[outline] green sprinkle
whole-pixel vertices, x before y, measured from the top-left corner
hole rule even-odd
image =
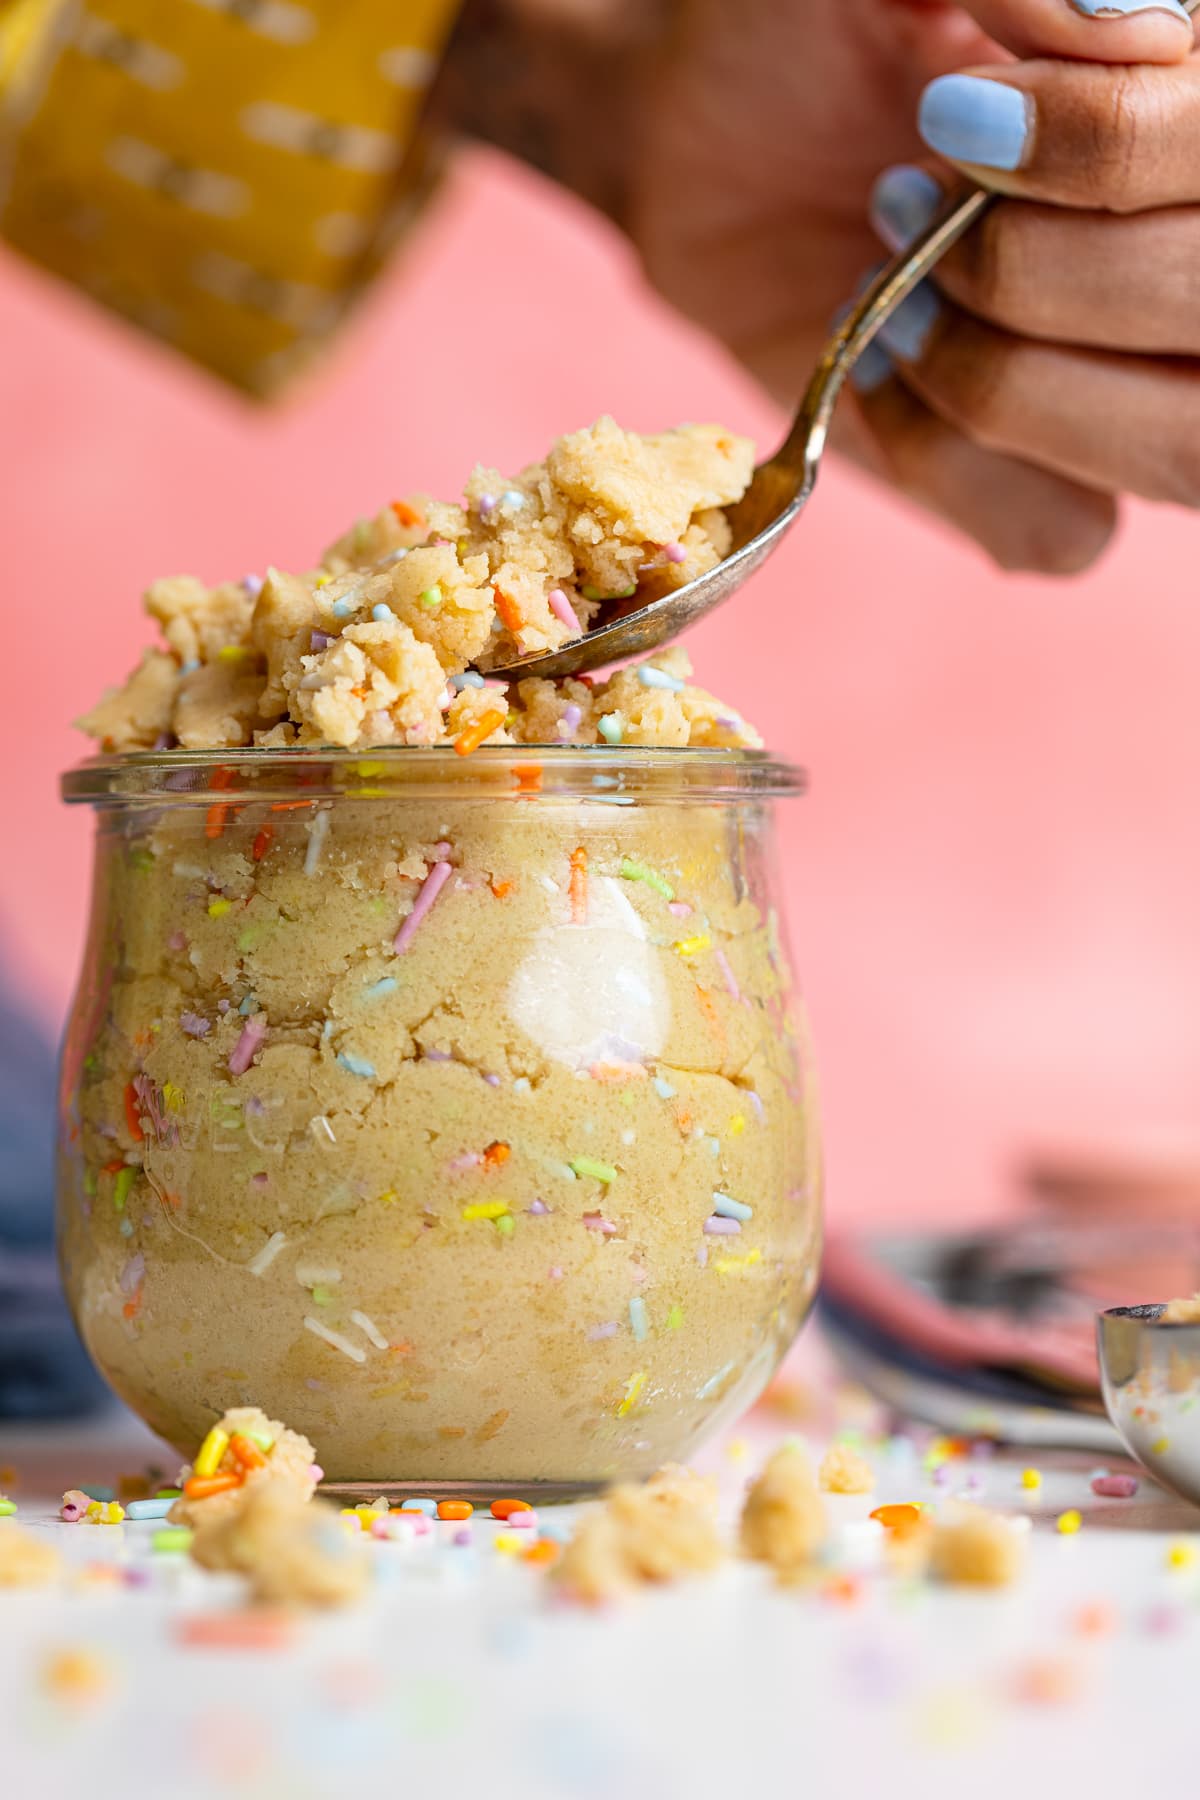
[[[139,871],[146,871],[152,869],[155,865],[155,860],[151,853],[143,848],[138,848],[130,851],[128,859],[130,866]]]
[[[172,1498],[172,1499],[182,1497],[182,1489],[179,1487],[161,1487],[155,1491],[155,1493],[153,1497],[157,1499]]]
[[[666,1329],[673,1330],[680,1328],[683,1322],[684,1315],[683,1309],[676,1303],[670,1309],[666,1318]]]
[[[266,1454],[273,1449],[275,1441],[270,1433],[263,1431],[252,1431],[244,1433]]]
[[[236,941],[236,948],[241,952],[247,952],[253,949],[258,942],[261,935],[261,927],[248,927],[240,933]]]
[[[644,882],[661,895],[668,901],[672,901],[676,895],[674,889],[663,877],[640,862],[626,857],[622,859],[620,871],[622,877],[628,880]]]
[[[151,1535],[151,1547],[153,1551],[163,1553],[182,1553],[189,1550],[193,1539],[192,1529],[182,1526],[175,1526],[158,1530]]]
[[[318,1285],[311,1288],[311,1298],[316,1305],[324,1307],[332,1303],[336,1297],[333,1291],[328,1286]]]
[[[507,1237],[512,1235],[516,1224],[511,1214],[506,1213],[494,1221],[498,1235]]]
[[[442,604],[443,595],[440,585],[435,584],[419,594],[419,603],[425,610],[434,611]]]
[[[131,1188],[135,1179],[136,1171],[133,1166],[124,1166],[116,1176],[113,1197],[114,1208],[119,1212],[124,1209]]]
[[[607,1185],[615,1181],[618,1174],[617,1167],[586,1156],[579,1156],[570,1160],[568,1166],[577,1177],[590,1176]]]
[[[721,1190],[714,1190],[712,1195],[714,1211],[717,1215],[743,1222],[749,1221],[754,1216],[752,1207],[737,1200]]]
[[[238,1007],[239,1014],[244,1017],[256,1012],[260,1009],[256,996],[252,992],[248,992],[243,998]]]
[[[14,1515],[17,1511],[17,1504],[6,1497],[0,1497],[0,1517],[5,1517]]]
[[[601,736],[610,744],[620,744],[623,738],[624,721],[619,710],[601,716],[598,722],[598,729]]]
[[[84,1173],[83,1182],[83,1188],[86,1195],[93,1196],[97,1193],[97,1185],[95,1175],[90,1169],[86,1169]]]
[[[593,587],[585,586],[580,590],[585,598],[592,601],[602,601],[629,598],[637,591],[636,582],[623,589],[610,593]]]
[[[629,1315],[631,1328],[635,1339],[639,1343],[645,1340],[649,1330],[647,1311],[644,1300],[639,1296],[634,1295],[629,1302]]]

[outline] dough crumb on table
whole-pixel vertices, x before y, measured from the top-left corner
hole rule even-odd
[[[291,1484],[262,1482],[247,1491],[240,1506],[198,1529],[189,1551],[194,1562],[211,1571],[232,1571],[248,1578],[250,1598],[259,1604],[289,1607],[337,1607],[358,1599],[368,1583],[371,1565],[361,1533],[347,1531],[335,1508],[321,1500],[309,1502]]]
[[[0,1523],[0,1589],[9,1588],[42,1586],[55,1579],[61,1570],[61,1559],[53,1545],[10,1522]]]
[[[172,1523],[198,1530],[237,1515],[252,1497],[265,1488],[284,1488],[301,1504],[311,1501],[320,1473],[310,1441],[253,1406],[228,1410],[208,1434],[193,1464],[184,1466],[179,1479],[184,1492],[167,1515]]]
[[[740,1532],[743,1555],[769,1564],[783,1580],[800,1574],[813,1560],[826,1540],[827,1526],[825,1510],[806,1450],[800,1444],[787,1444],[774,1453],[749,1489],[742,1511]]]
[[[869,1461],[849,1445],[834,1445],[827,1452],[821,1463],[819,1471],[819,1485],[822,1491],[847,1495],[858,1495],[872,1492],[875,1485],[875,1473]]]
[[[929,1574],[933,1579],[954,1584],[989,1586],[1007,1586],[1019,1576],[1025,1560],[1026,1542],[1019,1526],[1006,1516],[969,1503],[960,1503],[937,1520],[929,1541]]]
[[[587,631],[609,601],[651,602],[713,568],[732,546],[724,508],[742,498],[753,472],[753,444],[716,426],[689,425],[644,438],[606,419],[556,441],[545,459],[510,480],[479,466],[467,482],[462,505],[415,497],[359,521],[304,575],[280,571],[208,587],[191,575],[157,581],[144,600],[168,647],[148,650],[121,690],[107,695],[79,723],[107,751],[330,745],[353,749],[454,743],[464,754],[483,743],[605,743],[759,747],[758,734],[712,696],[689,684],[690,662],[678,649],[603,681],[460,681],[468,669],[485,671],[519,657],[555,651]]]
[[[668,1583],[688,1575],[710,1572],[726,1555],[717,1526],[715,1485],[685,1470],[672,1467],[662,1470],[643,1485],[623,1484],[611,1490],[602,1502],[582,1518],[559,1560],[551,1568],[551,1579],[568,1597],[591,1605],[611,1600],[640,1585]]]

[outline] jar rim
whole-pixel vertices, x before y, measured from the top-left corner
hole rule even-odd
[[[806,771],[765,751],[700,747],[509,745],[484,746],[465,758],[451,746],[388,746],[362,751],[307,745],[294,748],[237,747],[226,749],[101,753],[85,759],[60,776],[60,794],[67,804],[87,803],[102,808],[195,801],[209,805],[216,788],[224,803],[235,804],[301,793],[308,799],[421,797],[555,798],[585,800],[710,803],[797,796],[807,791]]]

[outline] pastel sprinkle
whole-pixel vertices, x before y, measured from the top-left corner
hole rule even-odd
[[[436,610],[442,604],[443,594],[440,585],[435,584],[419,594],[419,603],[423,609],[430,611]]]
[[[1127,1474],[1104,1474],[1093,1477],[1091,1484],[1092,1492],[1099,1496],[1117,1498],[1131,1498],[1137,1493],[1139,1485],[1138,1477]]]
[[[577,730],[582,718],[582,710],[577,704],[571,703],[565,707],[557,726],[558,736],[570,736]]]
[[[461,691],[466,688],[483,688],[485,684],[485,679],[483,675],[473,670],[466,670],[449,677],[449,684],[457,691]]]
[[[617,710],[601,716],[598,722],[597,729],[606,742],[612,745],[620,744],[623,739],[624,723],[621,713]]]
[[[462,1208],[462,1218],[468,1221],[479,1220],[498,1221],[510,1212],[509,1203],[505,1200],[491,1200],[474,1203]]]
[[[356,1363],[363,1363],[366,1359],[366,1352],[342,1335],[326,1326],[312,1315],[306,1315],[303,1322],[305,1328]]]
[[[398,982],[394,977],[385,976],[366,987],[365,994],[370,997],[375,998],[394,991],[398,988]]]
[[[520,491],[513,489],[508,489],[501,494],[500,505],[506,509],[515,511],[525,507],[525,497]]]
[[[711,940],[707,933],[699,933],[675,942],[673,947],[678,954],[685,957],[693,956],[706,949],[710,946]]]
[[[429,1517],[434,1517],[438,1515],[438,1502],[432,1498],[424,1497],[405,1498],[401,1503],[400,1512],[418,1512]]]
[[[187,1035],[197,1038],[205,1037],[210,1029],[210,1021],[197,1013],[188,1011],[181,1014],[179,1020],[180,1029]]]
[[[372,1080],[376,1075],[375,1065],[368,1060],[348,1052],[338,1052],[336,1059],[337,1063],[353,1075]]]
[[[587,1156],[578,1156],[569,1160],[568,1166],[577,1177],[591,1177],[607,1185],[617,1180],[618,1171],[616,1167]]]
[[[684,1315],[683,1310],[677,1303],[670,1308],[665,1321],[666,1329],[671,1330],[679,1329],[683,1325]]]
[[[218,1426],[213,1426],[207,1434],[195,1458],[193,1466],[193,1475],[200,1477],[208,1477],[215,1474],[229,1445],[229,1435]]]
[[[390,606],[383,601],[373,606],[371,615],[374,622],[385,622],[396,619]]]
[[[174,1504],[173,1498],[159,1498],[130,1501],[126,1508],[127,1517],[131,1520],[148,1520],[162,1518],[166,1516]]]
[[[157,1553],[182,1553],[188,1551],[192,1542],[193,1534],[190,1528],[179,1526],[158,1530],[151,1535],[151,1550]]]
[[[641,862],[626,857],[621,860],[620,875],[627,880],[645,883],[669,901],[674,900],[674,889],[664,878]]]
[[[615,1223],[604,1218],[599,1212],[587,1212],[582,1215],[582,1222],[585,1228],[597,1231],[604,1235],[613,1235],[617,1233],[619,1228]]]
[[[737,1219],[712,1215],[705,1219],[703,1230],[710,1235],[731,1235],[740,1234],[741,1226]]]
[[[582,634],[583,627],[563,590],[555,587],[547,596],[549,607],[556,618],[573,633]]]
[[[113,1201],[114,1209],[120,1212],[124,1209],[137,1172],[132,1166],[124,1166],[118,1173],[114,1184]]]
[[[1184,1569],[1192,1567],[1196,1560],[1196,1549],[1194,1545],[1185,1541],[1177,1541],[1168,1547],[1165,1559],[1168,1567],[1175,1569]]]
[[[537,1528],[537,1514],[532,1507],[515,1509],[509,1516],[507,1523],[512,1530],[532,1530]]]
[[[717,1258],[712,1266],[718,1274],[738,1274],[762,1261],[762,1251],[756,1247],[744,1255],[733,1257]]]
[[[343,619],[349,616],[354,610],[354,602],[349,596],[336,599],[331,606],[331,612],[335,618]]]
[[[1056,1523],[1057,1531],[1063,1535],[1073,1535],[1078,1533],[1082,1525],[1082,1514],[1076,1509],[1069,1509],[1058,1516]]]
[[[18,1509],[17,1504],[5,1496],[0,1496],[0,1517],[7,1517],[15,1515]]]
[[[228,1068],[233,1075],[240,1076],[248,1070],[255,1054],[261,1046],[267,1034],[267,1022],[265,1014],[259,1013],[248,1018],[228,1059]]]
[[[229,912],[231,908],[231,901],[222,897],[218,897],[209,902],[207,908],[208,915],[213,918],[218,918]]]
[[[667,1100],[677,1097],[677,1090],[664,1078],[659,1077],[654,1079],[653,1085],[660,1098]]]
[[[666,560],[674,565],[686,561],[687,552],[684,546],[678,542],[670,542],[663,547],[663,553]]]
[[[530,1503],[521,1499],[507,1498],[498,1498],[491,1503],[490,1510],[492,1517],[507,1522],[516,1511],[531,1511]]]
[[[602,1341],[614,1337],[619,1329],[617,1321],[607,1321],[589,1328],[586,1335],[588,1341]]]
[[[719,1190],[713,1190],[714,1210],[719,1216],[744,1222],[749,1221],[753,1216],[753,1207],[738,1201],[731,1196]]]
[[[474,1509],[472,1502],[450,1498],[441,1500],[437,1504],[437,1514],[440,1519],[465,1521],[472,1516]]]
[[[515,1222],[510,1213],[500,1216],[495,1222],[497,1231],[503,1237],[512,1236],[515,1230]]]
[[[724,950],[718,947],[715,951],[714,955],[728,993],[734,1001],[740,1003],[742,997],[737,980],[727,956]]]
[[[400,927],[394,940],[393,949],[398,954],[403,954],[452,873],[452,865],[444,860],[433,864],[423,882],[409,914]]]
[[[1042,1475],[1038,1469],[1030,1467],[1023,1470],[1020,1477],[1020,1484],[1023,1489],[1032,1491],[1040,1488],[1042,1484]]]
[[[683,681],[663,671],[648,665],[642,665],[637,671],[639,683],[646,688],[660,689],[672,692],[681,692],[686,685]]]
[[[637,1403],[645,1386],[648,1377],[646,1370],[639,1370],[632,1376],[627,1384],[624,1396],[617,1408],[617,1417],[625,1417]]]
[[[493,1547],[495,1551],[504,1554],[514,1554],[523,1549],[523,1540],[513,1532],[496,1533],[493,1539]]]
[[[649,1328],[647,1310],[645,1302],[640,1296],[636,1295],[629,1300],[629,1315],[631,1328],[636,1342],[643,1342],[647,1336]]]

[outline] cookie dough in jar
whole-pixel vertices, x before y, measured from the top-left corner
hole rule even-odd
[[[451,749],[308,753],[274,751],[98,757],[67,778],[67,794],[98,809],[94,909],[84,974],[66,1038],[61,1168],[61,1244],[66,1287],[87,1347],[118,1394],[183,1454],[228,1407],[256,1404],[317,1443],[327,1481],[419,1490],[566,1492],[652,1472],[754,1400],[791,1341],[814,1295],[819,1253],[819,1158],[805,1043],[779,910],[772,814],[800,786],[796,772],[756,751],[521,747],[459,756]]]

